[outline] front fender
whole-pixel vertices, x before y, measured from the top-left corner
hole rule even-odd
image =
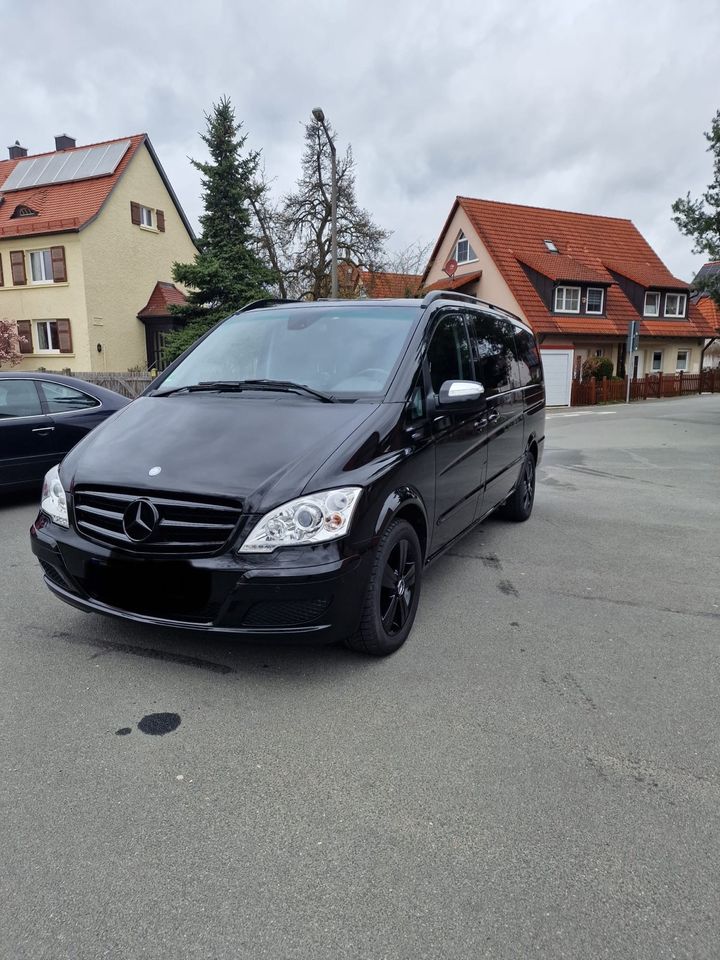
[[[425,526],[426,531],[430,530],[430,526],[425,505],[417,490],[411,486],[405,485],[394,490],[387,495],[377,515],[373,537],[374,541],[378,540],[383,531],[392,520],[404,507],[411,506],[415,507],[421,512]]]

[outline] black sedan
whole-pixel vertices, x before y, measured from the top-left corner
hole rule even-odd
[[[46,373],[0,371],[0,500],[4,492],[31,484],[39,484],[49,468],[60,462],[68,451],[93,428],[127,404],[130,400],[114,392],[71,377]]]

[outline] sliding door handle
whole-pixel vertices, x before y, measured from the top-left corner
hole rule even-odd
[[[55,430],[54,426],[45,427],[33,428],[32,431],[33,433],[44,436],[49,434]]]

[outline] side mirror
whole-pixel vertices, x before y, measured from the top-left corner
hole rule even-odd
[[[482,398],[485,392],[483,385],[477,381],[455,380],[447,380],[442,385],[438,397],[439,405],[443,407],[461,407],[466,404],[476,402]]]

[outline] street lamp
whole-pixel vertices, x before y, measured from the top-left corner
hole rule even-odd
[[[337,179],[336,148],[325,121],[324,111],[317,107],[312,110],[312,114],[317,123],[321,125],[327,138],[331,154],[331,294],[332,298],[338,298],[337,249]]]

